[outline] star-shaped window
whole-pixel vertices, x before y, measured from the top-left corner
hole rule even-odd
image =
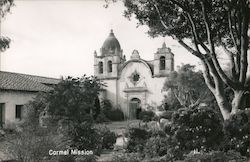
[[[135,70],[129,77],[130,81],[135,85],[141,80],[141,77],[139,73]]]
[[[134,74],[133,77],[133,81],[135,82],[139,81],[140,77],[140,75],[138,74]]]

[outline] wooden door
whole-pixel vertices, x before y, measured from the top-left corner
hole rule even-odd
[[[130,102],[129,111],[129,119],[136,119],[136,111],[139,107],[139,103],[137,102]]]

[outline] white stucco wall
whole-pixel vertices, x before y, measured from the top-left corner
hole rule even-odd
[[[161,77],[157,78],[152,76],[152,73],[149,68],[145,63],[136,61],[135,62],[131,62],[129,63],[122,69],[117,85],[115,85],[115,81],[109,80],[106,88],[108,95],[107,93],[107,98],[112,101],[116,101],[115,96],[113,95],[116,90],[116,86],[117,86],[117,103],[122,109],[124,113],[128,116],[129,108],[129,103],[132,98],[137,98],[141,100],[141,108],[144,109],[148,107],[148,105],[157,106],[161,105],[162,102],[164,98],[164,92],[162,92],[163,85],[165,81],[165,77]],[[130,78],[131,74],[135,72],[136,71],[140,76],[140,78],[136,85],[134,85]],[[127,92],[123,91],[126,89],[130,89],[132,91],[125,91]]]
[[[16,105],[23,105],[27,103],[33,99],[35,97],[36,93],[32,92],[28,92],[12,91],[1,91],[0,94],[0,103],[4,103],[4,112],[3,110],[4,116],[3,114],[5,125],[3,126],[7,127],[12,123],[16,121],[15,116],[16,112]]]
[[[117,81],[116,79],[112,79],[110,80],[106,80],[104,81],[107,87],[105,88],[106,90],[106,98],[110,100],[112,103],[112,105],[116,107],[117,105],[118,107],[117,99],[118,101],[117,97],[118,98],[117,90],[118,88]]]

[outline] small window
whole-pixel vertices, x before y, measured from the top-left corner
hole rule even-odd
[[[112,72],[112,61],[108,61],[108,71],[109,73]]]
[[[23,115],[23,105],[16,105],[16,119],[17,119],[21,120]]]
[[[0,128],[2,128],[4,123],[4,110],[5,104],[4,103],[0,103]]]
[[[99,73],[102,74],[103,72],[103,62],[99,62],[98,66],[99,68]]]
[[[160,58],[160,70],[165,70],[165,58],[166,57],[162,56]]]

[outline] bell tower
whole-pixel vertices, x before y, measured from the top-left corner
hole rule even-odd
[[[109,36],[107,37],[102,46],[100,50],[100,55],[97,55],[97,53],[95,50],[94,55],[94,75],[101,79],[113,79],[118,78],[118,71],[121,64],[125,62],[125,57],[123,54],[123,50],[121,49],[119,41],[117,39],[114,34],[113,30],[111,29]]]
[[[174,54],[172,53],[170,48],[166,47],[166,43],[164,42],[162,45],[162,47],[157,49],[157,51],[154,55],[154,76],[156,77],[160,77],[167,76],[170,72],[174,70]]]

